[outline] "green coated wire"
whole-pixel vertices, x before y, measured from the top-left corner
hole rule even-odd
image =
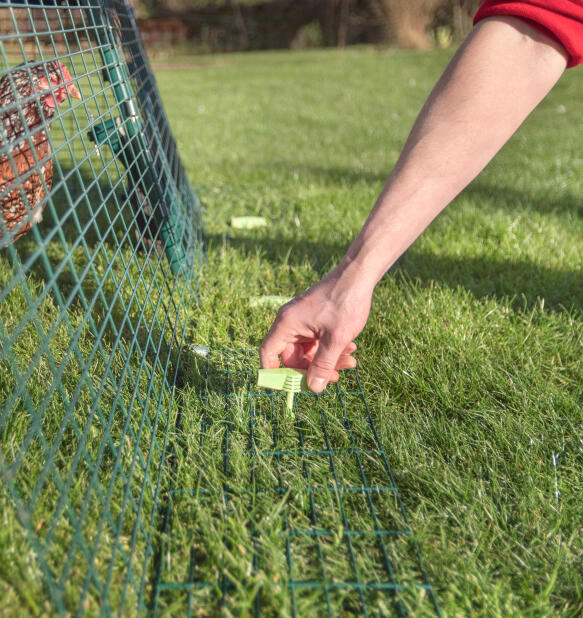
[[[163,473],[175,409],[175,389],[180,380],[179,364],[188,325],[185,317],[195,297],[197,270],[201,254],[199,204],[187,182],[129,6],[123,1],[97,0],[70,3],[4,2],[0,12],[11,28],[0,33],[0,68],[4,75],[24,60],[24,68],[55,59],[65,62],[84,99],[57,108],[49,135],[54,170],[52,188],[42,178],[46,192],[43,226],[34,226],[28,237],[0,251],[0,277],[12,272],[0,289],[0,369],[8,371],[10,390],[0,404],[0,434],[19,442],[15,451],[0,446],[0,499],[22,531],[21,542],[33,549],[45,591],[55,614],[81,614],[99,598],[99,614],[118,614],[146,607],[146,587],[157,534],[160,498],[165,489]],[[143,123],[144,135],[130,136],[122,160],[102,147],[98,153],[86,136],[91,127],[124,115],[136,87],[134,120]],[[175,228],[153,232],[152,247],[145,255],[133,250],[135,230],[139,231],[138,243],[147,235],[133,206],[137,184],[155,216],[169,213]],[[21,186],[26,177],[37,173],[44,162],[32,151],[33,167],[24,174],[15,173],[15,187],[30,214],[33,207]],[[168,247],[182,249],[170,262],[154,247],[157,240]],[[17,165],[4,130],[2,151],[13,170]],[[124,25],[114,46],[123,53],[116,59],[109,36],[119,22]],[[111,82],[104,81],[104,68],[117,71]],[[22,352],[22,346],[31,336],[39,343]],[[22,299],[17,317],[11,308],[16,298]],[[11,234],[0,216],[0,230],[5,237]],[[26,127],[23,139],[30,141],[33,132]],[[149,162],[148,152],[157,153]]]
[[[290,421],[281,416],[284,394],[273,392],[262,392],[253,385],[255,358],[251,352],[211,351],[204,362],[199,392],[201,407],[199,448],[204,446],[208,428],[218,423],[224,430],[220,452],[214,453],[221,462],[223,484],[209,486],[202,483],[201,471],[193,488],[174,484],[170,492],[172,499],[187,495],[217,502],[235,500],[253,504],[261,497],[278,496],[288,503],[301,493],[307,497],[308,527],[292,525],[288,511],[284,510],[280,535],[287,571],[287,585],[293,615],[302,615],[302,597],[311,591],[321,594],[322,607],[312,607],[320,614],[335,615],[333,595],[344,590],[358,604],[360,616],[377,612],[372,595],[388,600],[396,615],[408,615],[400,596],[414,588],[427,596],[427,612],[441,615],[435,594],[426,574],[382,445],[380,441],[356,369],[345,373],[346,391],[339,384],[333,392],[320,395],[305,393],[297,395],[293,425],[295,448],[290,442]],[[215,591],[205,607],[209,612],[226,610],[225,600],[233,588],[222,573],[223,564],[217,564],[216,578],[198,571],[191,555],[186,581],[175,581],[163,561],[158,562],[157,595],[168,595],[176,602],[182,597],[189,608],[195,590]],[[329,495],[342,527],[341,535],[342,547],[346,549],[346,572],[343,578],[331,580],[328,575],[328,556],[324,551],[323,541],[337,538],[337,531],[328,529],[320,519],[319,506],[323,495]],[[229,486],[231,444],[241,434],[246,435],[248,449],[243,453],[250,459],[248,486]],[[409,554],[388,556],[387,544],[395,539],[404,539],[404,549],[412,546],[416,568],[414,581],[403,581],[394,568],[399,561],[410,558]],[[357,555],[360,539],[378,548],[379,557],[377,577],[372,581],[359,565]],[[295,543],[302,538],[311,539],[308,547],[317,568],[310,579],[305,577]],[[252,554],[251,567],[255,574],[262,566],[262,529],[251,521]],[[283,481],[284,459],[299,464],[304,481],[303,486],[292,489]],[[363,413],[370,430],[367,447],[357,443],[350,416]],[[348,444],[338,447],[329,429],[330,419],[326,410],[336,402],[334,416],[344,429]],[[249,414],[247,424],[238,426],[232,423],[228,412],[236,398],[241,399]],[[298,415],[299,404],[307,414],[308,406],[317,413],[317,434],[307,433]],[[373,497],[384,493],[396,497],[395,512],[380,514]],[[260,482],[257,474],[259,459],[273,462],[273,483],[266,485]],[[270,426],[271,446],[259,442],[254,429],[260,420]],[[316,462],[326,463],[329,474],[329,483],[320,485],[313,473]],[[346,502],[352,496],[359,497],[361,523],[355,523]],[[342,462],[355,470],[361,484],[346,483],[340,468]],[[264,610],[260,588],[253,601],[253,613],[259,617]],[[372,457],[380,463],[372,477],[362,457]],[[166,533],[172,535],[173,508],[169,506]],[[210,453],[201,450],[200,462],[203,467]],[[163,552],[170,552],[169,547],[164,545]]]

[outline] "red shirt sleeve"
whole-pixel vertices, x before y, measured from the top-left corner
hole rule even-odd
[[[484,0],[474,19],[474,24],[487,17],[504,16],[510,16],[522,19],[541,32],[559,42],[566,50],[569,57],[567,66],[572,67],[583,63],[583,0]]]

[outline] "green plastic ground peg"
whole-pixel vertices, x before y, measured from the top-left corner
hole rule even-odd
[[[231,217],[231,227],[238,229],[252,229],[267,226],[267,221],[265,217],[257,216],[242,216],[238,217]]]
[[[290,413],[293,408],[294,394],[303,390],[307,390],[306,371],[297,369],[287,368],[280,368],[276,369],[262,369],[258,371],[257,385],[260,387],[283,391],[287,393],[287,409]]]
[[[291,297],[280,296],[274,295],[266,295],[264,296],[259,296],[251,297],[249,301],[249,305],[251,308],[260,307],[279,307],[285,304],[291,300]]]

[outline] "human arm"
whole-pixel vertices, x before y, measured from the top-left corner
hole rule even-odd
[[[542,34],[524,22],[512,17],[497,17],[484,20],[477,25],[453,58],[420,112],[396,165],[359,234],[339,264],[324,279],[282,308],[260,348],[262,367],[278,367],[280,355],[285,365],[308,369],[308,383],[313,392],[321,392],[328,382],[338,379],[338,370],[354,366],[354,340],[366,323],[374,288],[383,275],[430,223],[485,166],[556,83],[567,65],[567,54],[558,42]]]

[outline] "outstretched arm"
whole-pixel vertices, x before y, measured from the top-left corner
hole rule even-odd
[[[314,392],[322,391],[328,382],[338,380],[338,370],[354,366],[356,362],[352,355],[357,346],[352,342],[363,328],[368,318],[373,290],[383,275],[430,223],[485,166],[556,83],[567,66],[567,54],[561,45],[516,18],[499,17],[483,20],[477,25],[453,58],[420,112],[397,163],[361,231],[337,267],[313,287],[281,308],[260,349],[262,367],[278,367],[280,355],[284,365],[308,369],[308,384]]]

